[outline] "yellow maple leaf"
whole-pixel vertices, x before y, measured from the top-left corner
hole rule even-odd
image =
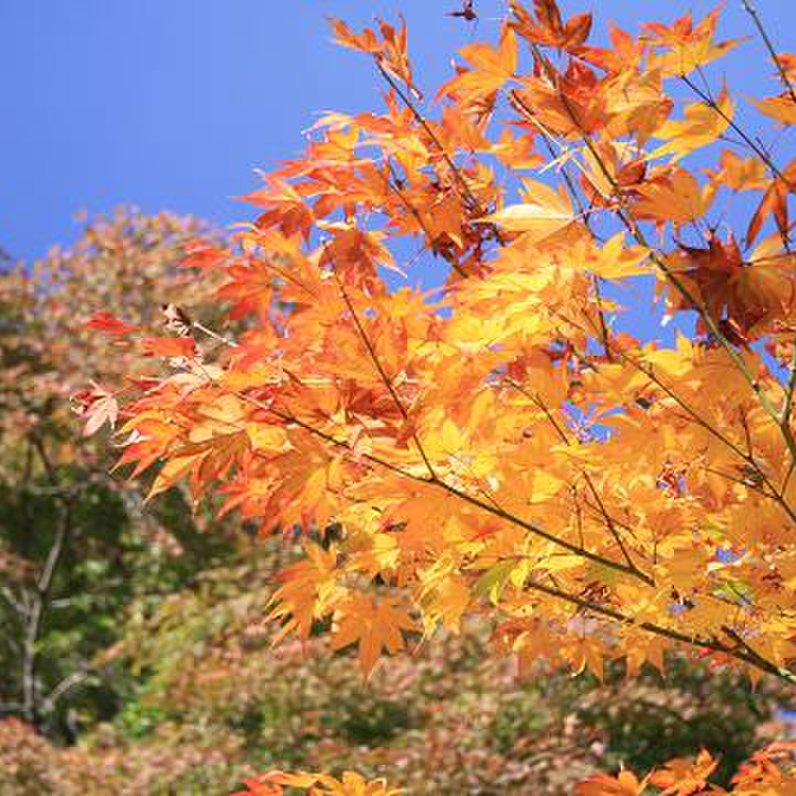
[[[751,101],[762,113],[786,126],[788,126],[796,124],[796,103],[790,94],[788,93],[782,95],[758,100],[752,99]]]
[[[630,770],[623,770],[615,777],[605,774],[595,774],[587,780],[577,785],[575,792],[576,796],[641,796],[646,786],[646,780],[640,782]]]
[[[505,29],[498,48],[482,43],[474,43],[461,48],[459,52],[475,68],[463,72],[455,77],[441,89],[440,93],[459,96],[466,103],[488,96],[499,90],[507,80],[511,79],[517,67],[517,36],[511,28]]]
[[[701,101],[686,106],[684,110],[685,118],[681,120],[668,120],[654,134],[656,138],[667,141],[648,155],[650,159],[660,158],[672,153],[671,162],[675,162],[698,149],[711,144],[727,130],[734,114],[734,105],[725,87],[717,99],[714,107]]]
[[[494,223],[508,231],[524,233],[526,240],[533,242],[538,242],[560,231],[576,219],[567,197],[542,182],[524,179],[521,194],[525,202],[506,207],[479,220],[482,223]]]
[[[652,219],[661,224],[668,222],[678,225],[690,223],[704,216],[712,203],[715,193],[715,187],[711,184],[701,187],[696,178],[689,172],[677,166],[651,178],[637,189],[638,197],[633,206],[634,213],[640,217]]]

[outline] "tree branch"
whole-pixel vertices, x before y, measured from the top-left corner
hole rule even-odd
[[[396,391],[391,380],[382,366],[374,347],[366,333],[349,297],[336,273],[335,280],[345,303],[352,316],[355,326],[380,377],[387,389],[393,401],[407,424],[412,425],[408,412]],[[429,473],[431,480],[437,480],[437,476],[417,433],[412,431],[411,436]]]
[[[756,9],[749,0],[741,0],[741,4],[744,9],[751,18],[760,35],[779,74],[781,80],[786,90],[789,94],[793,102],[796,103],[796,91],[783,66],[778,57],[772,42],[763,25],[760,17]]]
[[[708,638],[686,634],[677,630],[646,621],[637,623],[633,618],[617,610],[593,601],[535,581],[525,583],[525,588],[543,593],[570,603],[581,609],[605,617],[622,624],[634,626],[651,633],[686,645],[724,654],[743,662],[785,681],[792,685],[796,685],[796,674],[783,667],[778,666],[757,653],[733,631],[725,626],[721,629],[738,643],[735,647],[728,645],[716,637]]]
[[[527,521],[498,507],[473,496],[444,481],[440,478],[433,479],[414,474],[378,456],[366,453],[358,453],[358,457],[389,470],[397,475],[429,487],[442,490],[455,497],[494,516],[498,517],[576,555],[612,570],[618,571],[652,585],[652,579],[620,562],[604,557],[558,537],[532,522]],[[286,423],[294,424],[311,434],[342,450],[353,452],[352,447],[349,443],[311,425],[292,415],[275,408],[243,393],[235,392],[238,397],[274,415]]]

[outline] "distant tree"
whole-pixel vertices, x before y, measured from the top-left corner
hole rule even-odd
[[[137,489],[107,472],[114,458],[106,436],[81,434],[68,398],[85,384],[87,374],[101,373],[108,391],[91,388],[84,398],[101,410],[87,430],[91,433],[100,422],[114,423],[117,413],[113,390],[123,390],[138,366],[128,352],[85,327],[96,305],[124,314],[140,325],[156,329],[168,322],[160,305],[174,300],[198,299],[208,288],[187,281],[177,262],[200,237],[214,238],[200,223],[166,214],[150,217],[128,211],[87,222],[83,237],[70,249],[55,249],[36,263],[5,267],[0,277],[0,708],[4,714],[17,715],[55,739],[73,739],[82,721],[111,716],[119,707],[121,684],[92,666],[92,656],[118,638],[125,605],[139,592],[167,590],[179,582],[180,566],[187,574],[212,563],[211,553],[226,544],[222,535],[199,534],[183,499],[177,493],[145,515],[141,510],[142,498]]]

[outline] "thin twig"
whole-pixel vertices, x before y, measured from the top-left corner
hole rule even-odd
[[[335,273],[335,280],[345,303],[351,315],[358,333],[366,348],[370,358],[396,406],[407,424],[411,425],[409,414],[400,397],[397,393],[391,379],[384,369],[373,344],[368,336],[344,287]],[[437,476],[433,466],[416,431],[412,430],[411,436],[426,467],[432,480],[437,480]]]
[[[770,56],[778,71],[781,80],[794,103],[796,103],[796,90],[794,86],[776,53],[774,46],[763,25],[760,17],[755,7],[747,0],[741,0],[741,5],[753,21],[768,51]]]

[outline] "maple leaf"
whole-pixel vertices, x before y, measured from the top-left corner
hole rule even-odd
[[[211,245],[205,241],[201,240],[196,240],[187,242],[184,247],[185,255],[180,263],[180,267],[186,268],[207,269],[212,269],[217,268],[225,264],[230,255],[230,251],[224,248]]]
[[[724,150],[719,160],[719,169],[707,172],[713,181],[735,191],[750,190],[763,188],[766,174],[765,164],[755,157],[743,158],[730,150]]]
[[[761,100],[752,99],[752,103],[765,115],[776,120],[785,126],[790,126],[796,123],[796,103],[790,93],[786,92],[781,95],[774,97],[765,98]]]
[[[771,743],[765,748],[754,753],[748,761],[742,764],[738,772],[732,779],[733,784],[739,793],[753,793],[770,794],[783,793],[792,788],[795,783],[792,770],[787,773],[781,769],[790,764],[796,744],[791,741]]]
[[[118,400],[115,395],[92,382],[92,388],[74,393],[71,397],[76,412],[85,422],[83,430],[83,436],[89,437],[95,433],[107,422],[110,428],[114,429],[118,418],[119,410]]]
[[[381,41],[374,30],[367,28],[360,34],[354,34],[343,20],[332,19],[331,23],[335,33],[336,41],[343,46],[370,54],[376,59],[377,63],[389,73],[402,81],[416,99],[422,99],[422,94],[413,82],[412,72],[407,53],[407,33],[406,24],[403,19],[399,29],[382,20],[378,20],[379,31],[381,35]]]
[[[278,575],[282,584],[271,597],[268,604],[271,608],[267,621],[283,621],[283,625],[276,639],[277,641],[290,633],[295,632],[303,642],[310,636],[314,622],[327,614],[336,601],[340,599],[341,591],[337,581],[337,555],[334,549],[327,551],[317,545],[307,544],[304,549],[308,558],[284,570]]]
[[[708,777],[715,771],[718,763],[707,751],[702,749],[694,761],[686,759],[678,759],[668,762],[663,769],[653,772],[649,777],[650,783],[662,789],[661,796],[689,796],[702,790],[707,784]]]
[[[243,780],[248,790],[235,793],[231,796],[281,796],[285,787],[306,790],[313,796],[399,796],[401,791],[389,788],[384,779],[368,780],[356,772],[346,770],[339,779],[325,773],[295,772],[286,772],[279,770],[272,770],[255,778]]]
[[[611,22],[609,30],[610,41],[612,46],[608,48],[597,47],[586,45],[579,48],[577,53],[579,57],[615,75],[637,68],[646,52],[647,46],[643,40],[634,40],[632,36]]]
[[[219,299],[232,301],[230,313],[231,318],[237,320],[250,313],[263,315],[269,313],[275,294],[275,279],[279,276],[270,263],[254,261],[243,264],[235,264],[227,270],[228,281],[218,290]]]
[[[532,120],[543,129],[564,137],[580,140],[584,133],[591,134],[604,128],[609,118],[609,99],[602,89],[607,87],[599,82],[596,74],[585,62],[571,60],[565,72],[552,75],[546,73],[518,77],[519,88],[511,93],[521,108],[523,116]]]
[[[340,649],[354,643],[358,644],[358,657],[362,671],[366,676],[370,675],[383,650],[393,655],[405,647],[403,632],[415,630],[415,624],[406,609],[395,600],[390,598],[372,598],[363,594],[356,593],[351,595],[338,608],[334,616],[335,625],[332,632],[332,643],[335,649]]]
[[[585,262],[587,266],[595,275],[608,280],[617,280],[642,275],[649,272],[649,266],[645,264],[648,254],[642,247],[626,245],[625,233],[620,232],[613,236],[599,248],[591,247],[586,247]]]
[[[446,629],[455,633],[459,632],[463,615],[477,590],[471,591],[468,584],[464,578],[445,571],[447,567],[436,575],[431,572],[425,574],[422,581],[419,597],[424,613],[423,618],[426,634],[430,634],[440,621]]]
[[[605,774],[596,774],[576,786],[576,796],[640,796],[646,788],[647,779],[640,782],[632,772],[627,770],[621,770],[615,778]]]
[[[162,357],[191,357],[195,355],[197,351],[196,344],[192,338],[182,337],[149,337],[140,340],[141,351],[147,356]]]
[[[650,42],[657,48],[664,50],[650,61],[650,68],[659,69],[666,75],[685,76],[725,55],[739,44],[743,39],[736,39],[714,42],[720,8],[719,6],[694,26],[691,12],[679,18],[670,26],[659,23],[646,23],[643,27],[648,33]]]
[[[567,198],[543,183],[525,179],[523,183],[522,197],[525,201],[521,204],[511,205],[480,219],[479,223],[495,223],[507,231],[524,233],[526,240],[536,243],[562,230],[576,219]]]
[[[704,216],[713,201],[715,190],[712,184],[701,187],[692,173],[678,167],[672,167],[656,173],[635,189],[638,198],[633,205],[634,212],[638,217],[652,219],[662,225],[669,221],[675,225],[683,225],[694,221]]]
[[[659,158],[669,154],[675,155],[670,162],[675,162],[698,149],[710,144],[726,131],[733,117],[734,105],[729,96],[725,85],[715,103],[715,107],[700,101],[687,106],[684,108],[685,120],[669,120],[655,131],[655,138],[669,140],[649,154],[649,159]]]
[[[788,196],[792,189],[796,175],[796,161],[794,159],[782,173],[769,182],[761,200],[750,221],[746,234],[746,241],[749,246],[756,240],[767,218],[773,216],[782,239],[787,240],[789,233],[789,219]]]
[[[116,318],[108,312],[102,311],[94,314],[85,324],[86,328],[94,329],[115,336],[124,336],[141,328],[136,325],[127,323]]]
[[[205,460],[210,452],[208,448],[178,454],[171,458],[165,463],[156,477],[146,497],[147,501],[170,488]]]
[[[534,13],[533,17],[519,2],[512,0],[509,8],[515,19],[510,23],[518,34],[532,43],[556,47],[568,51],[576,51],[584,44],[590,33],[593,15],[586,13],[574,16],[565,23],[555,0],[534,0]]]
[[[491,151],[498,159],[508,167],[515,169],[530,169],[539,166],[544,160],[543,156],[535,152],[533,139],[529,136],[515,136],[509,128],[504,128],[498,141],[492,145]]]
[[[266,179],[267,186],[251,192],[240,198],[265,210],[256,221],[258,227],[265,229],[277,226],[287,238],[299,232],[306,238],[309,234],[314,218],[313,210],[308,207],[300,193],[287,181],[273,176]]]
[[[698,293],[711,316],[717,321],[724,319],[735,326],[747,342],[754,327],[759,327],[756,336],[764,332],[768,321],[793,305],[796,295],[796,276],[793,259],[787,252],[782,251],[778,236],[766,241],[753,252],[750,260],[745,260],[736,241],[731,236],[726,243],[713,234],[708,237],[708,249],[681,246],[681,256],[670,258],[678,274],[684,274],[689,284],[694,283]],[[676,307],[683,302],[672,295],[671,304]]]
[[[474,69],[464,71],[455,77],[440,89],[439,95],[457,96],[465,103],[476,102],[499,91],[507,81],[512,79],[517,67],[517,43],[516,34],[509,28],[504,31],[499,47],[495,49],[488,45],[480,43],[468,45],[458,52],[472,65]]]

